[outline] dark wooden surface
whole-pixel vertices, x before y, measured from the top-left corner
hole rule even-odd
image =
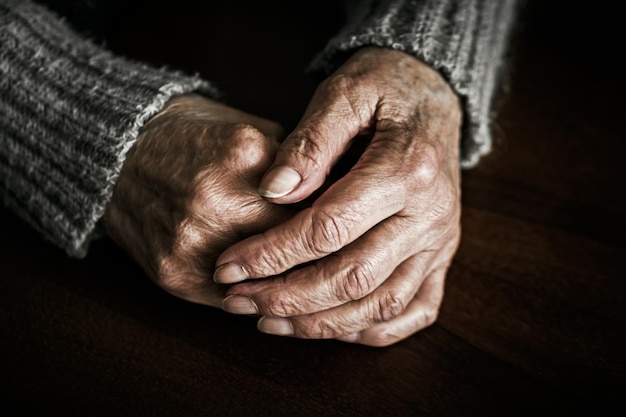
[[[592,11],[563,2],[530,1],[520,19],[519,29],[512,44],[511,70],[498,108],[496,151],[463,176],[463,241],[447,278],[446,295],[437,324],[390,348],[377,349],[331,341],[305,341],[258,334],[254,320],[179,301],[155,287],[129,259],[107,239],[96,243],[85,260],[74,260],[46,242],[6,210],[0,211],[0,406],[11,415],[108,415],[116,416],[297,415],[311,416],[510,415],[625,415],[626,287],[626,190],[623,160],[626,156],[625,81],[622,67],[613,64],[626,39],[617,13],[597,5]],[[213,10],[173,10],[155,3],[133,11],[110,27],[109,46],[120,53],[193,71],[219,82],[230,104],[294,126],[316,84],[300,71],[333,29],[333,18],[284,1],[278,14],[258,6],[250,14],[231,1]]]

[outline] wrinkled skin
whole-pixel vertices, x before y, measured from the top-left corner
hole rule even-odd
[[[278,206],[306,199],[324,183],[330,169],[358,135],[368,134],[371,139],[360,159],[347,174],[330,186],[312,205],[278,226],[233,245],[219,257],[215,281],[223,283],[237,283],[230,290],[222,308],[233,313],[262,315],[258,327],[262,332],[306,338],[332,338],[375,346],[392,344],[433,323],[436,319],[443,296],[445,275],[457,248],[460,236],[460,198],[459,145],[461,110],[458,98],[439,74],[413,57],[398,51],[365,47],[358,51],[317,89],[300,123],[282,144],[274,162],[261,183],[260,193]]]
[[[268,203],[257,194],[256,189],[263,174],[269,166],[278,146],[277,138],[283,133],[281,127],[276,123],[244,113],[199,96],[185,95],[171,100],[164,109],[144,126],[136,144],[130,150],[104,217],[104,224],[109,235],[133,257],[159,286],[174,295],[189,301],[220,307],[227,287],[214,284],[212,277],[217,255],[230,245],[250,235],[263,231],[290,216],[288,208]]]

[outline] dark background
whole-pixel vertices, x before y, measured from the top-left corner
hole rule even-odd
[[[527,1],[510,48],[508,69],[496,104],[495,151],[463,176],[463,240],[447,278],[446,294],[438,323],[393,347],[377,349],[331,341],[308,341],[268,336],[256,332],[254,319],[235,316],[175,299],[154,286],[123,252],[106,239],[96,242],[85,260],[70,259],[6,210],[0,212],[0,403],[6,415],[118,415],[130,416],[261,415],[360,416],[564,415],[606,416],[626,414],[622,398],[625,385],[626,273],[626,188],[622,171],[626,147],[624,116],[625,77],[619,62],[625,39],[621,15],[606,2]],[[111,7],[100,24],[86,29],[116,52],[133,58],[198,73],[220,86],[229,104],[294,127],[318,81],[302,71],[340,23],[340,15],[324,12],[324,2],[308,7],[300,2],[272,2],[272,6],[236,1],[216,3],[192,1],[120,3],[125,11]]]

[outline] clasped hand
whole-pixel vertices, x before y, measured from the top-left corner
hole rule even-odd
[[[219,306],[232,313],[262,315],[257,327],[263,332],[305,338],[332,338],[376,346],[393,344],[434,322],[442,299],[446,272],[458,245],[460,233],[459,146],[461,112],[458,98],[438,73],[416,59],[399,51],[364,47],[318,87],[299,125],[278,147],[279,125],[197,96],[185,96],[172,100],[162,112],[147,123],[126,161],[104,218],[108,233],[140,263],[155,282],[169,292],[190,301]],[[349,172],[328,186],[328,173],[356,139],[370,138],[364,151]],[[317,194],[312,204],[295,214],[291,205]]]
[[[438,73],[409,55],[393,50],[366,48],[357,52],[317,89],[300,123],[282,144],[272,166],[260,184],[260,194],[277,205],[293,203],[306,198],[323,185],[331,168],[357,138],[367,134],[371,140],[360,158],[347,174],[334,183],[307,208],[285,222],[230,247],[217,260],[216,282],[232,284],[245,281],[229,289],[223,307],[226,311],[242,314],[260,314],[259,329],[268,333],[306,338],[333,338],[377,346],[394,343],[433,323],[442,300],[445,276],[457,247],[460,235],[459,144],[461,112],[458,98]]]
[[[270,164],[278,146],[277,138],[282,135],[282,128],[276,123],[253,116],[199,96],[187,95],[172,99],[165,108],[145,125],[137,141],[128,154],[104,217],[104,223],[109,235],[139,263],[156,284],[172,294],[189,301],[221,307],[226,287],[215,284],[211,278],[217,256],[230,245],[250,235],[263,231],[291,216],[291,208],[272,204],[262,199],[255,191],[261,177]]]

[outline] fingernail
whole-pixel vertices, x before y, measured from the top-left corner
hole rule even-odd
[[[247,279],[248,275],[242,266],[234,263],[227,263],[220,266],[215,270],[213,278],[214,282],[219,283],[227,284],[239,282]]]
[[[262,197],[275,198],[281,197],[292,191],[300,183],[302,179],[299,173],[291,168],[283,166],[272,169],[268,174],[267,174],[259,186],[258,192]]]
[[[289,336],[294,334],[294,330],[289,320],[284,318],[270,317],[262,317],[259,321],[257,325],[258,330],[264,333],[272,334],[274,335]]]
[[[258,309],[256,305],[253,300],[247,297],[238,295],[231,295],[226,297],[223,301],[222,306],[223,310],[235,314],[258,314]]]

